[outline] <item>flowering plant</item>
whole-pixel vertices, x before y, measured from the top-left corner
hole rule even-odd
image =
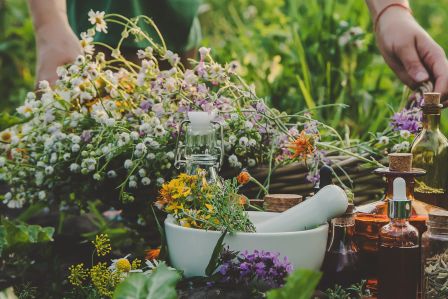
[[[230,232],[236,231],[253,232],[255,228],[248,218],[247,214],[243,208],[247,201],[246,197],[238,194],[239,185],[236,179],[226,180],[221,183],[207,183],[205,171],[199,170],[197,175],[188,175],[184,173],[164,184],[160,191],[160,195],[155,204],[159,209],[163,210],[174,217],[181,226],[223,231],[227,230]]]
[[[152,24],[151,20],[144,16],[128,19],[121,16],[89,12],[93,28],[82,34],[81,42],[85,55],[78,57],[75,63],[57,68],[59,79],[53,88],[45,81],[40,82],[37,93],[28,93],[25,103],[16,110],[23,118],[23,122],[0,133],[0,164],[3,178],[12,189],[4,197],[9,207],[21,207],[26,202],[77,199],[84,200],[108,186],[118,189],[119,197],[122,201],[133,201],[136,189],[161,184],[173,174],[174,151],[178,125],[184,119],[186,111],[197,110],[218,112],[218,119],[225,128],[224,146],[227,154],[227,166],[239,168],[246,166],[252,167],[265,161],[270,157],[270,145],[281,132],[287,130],[280,113],[267,107],[262,100],[256,97],[253,90],[235,74],[236,65],[231,63],[223,66],[213,61],[208,48],[200,48],[200,60],[192,63],[194,69],[185,69],[181,63],[178,55],[166,49],[162,39],[162,45],[157,44],[140,29],[138,23],[143,21]],[[111,50],[113,59],[107,61],[103,53],[94,54],[93,38],[97,31],[107,32],[107,22],[123,24],[124,30],[118,47],[114,49],[107,45],[101,45]],[[126,60],[120,52],[121,41],[131,37],[146,40],[151,46],[137,52],[141,64]],[[169,63],[169,69],[163,70],[159,64],[160,60]],[[58,190],[56,197],[50,191]]]
[[[161,264],[165,265],[165,262],[156,260],[146,260],[144,266],[140,259],[129,260],[129,254],[124,257],[116,259],[112,259],[110,265],[105,262],[99,262],[93,265],[93,257],[103,257],[111,253],[110,239],[107,235],[103,234],[96,236],[92,243],[95,248],[92,258],[92,266],[89,268],[85,268],[83,263],[70,266],[68,280],[75,290],[80,292],[83,297],[89,297],[88,294],[94,297],[112,297],[117,286],[133,273],[141,273],[145,275],[151,275]],[[168,267],[169,270],[175,270],[174,268]]]
[[[292,264],[288,261],[287,257],[280,259],[280,254],[267,251],[260,251],[256,250],[250,253],[247,251],[241,253],[232,251],[225,247],[220,254],[220,266],[217,273],[217,281],[221,283],[229,283],[233,285],[247,285],[258,282],[270,288],[277,288],[282,287],[285,282],[286,277],[292,272],[293,268]]]

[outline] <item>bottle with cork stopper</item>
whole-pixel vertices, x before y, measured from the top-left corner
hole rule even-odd
[[[406,195],[406,184],[403,178],[398,177],[393,180],[393,198],[389,202],[388,207],[390,222],[381,228],[379,235],[379,253],[378,298],[385,299],[416,299],[418,286],[420,279],[420,262],[419,233],[417,229],[408,222],[411,215],[411,202]]]
[[[439,129],[442,105],[440,103],[440,93],[435,93],[424,93],[424,102],[422,106],[422,110],[423,114],[422,121],[423,126],[422,131],[418,134],[413,143],[411,150],[414,165],[425,170],[427,175],[421,177],[416,180],[415,193],[416,197],[420,200],[428,203],[446,208],[448,207],[447,189],[448,179],[448,140]]]
[[[357,207],[357,214],[355,218],[355,238],[360,250],[363,277],[368,280],[368,285],[375,290],[376,286],[378,269],[378,241],[380,229],[389,222],[388,211],[388,204],[393,196],[393,183],[396,178],[400,177],[404,179],[406,184],[406,196],[411,202],[411,206],[410,223],[418,229],[421,235],[426,229],[426,222],[429,212],[438,208],[415,199],[414,192],[414,185],[416,178],[421,177],[425,174],[425,170],[413,167],[412,154],[408,153],[393,153],[389,155],[389,167],[379,168],[373,172],[384,177],[386,181],[386,186],[384,196],[382,200]]]

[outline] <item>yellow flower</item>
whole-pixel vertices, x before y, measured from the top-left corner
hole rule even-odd
[[[207,208],[209,212],[213,212],[214,211],[214,207],[210,204],[205,204],[205,205]]]
[[[8,130],[6,130],[0,133],[0,141],[6,143],[10,143],[12,138],[12,133]]]
[[[85,268],[84,270],[84,265],[82,262],[81,264],[75,265],[70,266],[69,271],[70,271],[70,275],[68,277],[70,283],[75,286],[81,286],[88,276],[88,272]]]
[[[101,235],[96,235],[96,237],[95,241],[92,241],[92,242],[95,246],[98,256],[103,256],[109,253],[111,250],[110,240],[107,234],[99,234]]]
[[[127,258],[121,258],[116,261],[116,270],[122,272],[127,272],[131,271],[131,264]]]
[[[183,205],[178,203],[179,202],[170,202],[166,207],[166,211],[169,213],[174,212],[174,214],[178,214],[179,209],[180,210],[183,210]]]
[[[106,264],[101,262],[94,266],[90,270],[90,275],[92,283],[101,295],[108,297],[112,297],[115,288],[121,280],[121,272],[113,272],[109,270]]]

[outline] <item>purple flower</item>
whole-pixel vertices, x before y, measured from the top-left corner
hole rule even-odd
[[[148,110],[152,107],[153,103],[152,102],[147,100],[148,101],[143,101],[140,105],[140,107],[143,111],[148,112]]]
[[[417,133],[421,129],[421,125],[422,113],[419,108],[412,108],[410,109],[404,109],[401,111],[396,113],[392,116],[390,125],[392,126],[394,130],[398,131],[402,130],[406,130],[412,133]]]
[[[90,130],[84,130],[81,134],[81,136],[80,137],[83,142],[86,143],[90,142],[92,138],[92,131]]]
[[[255,251],[251,252],[245,251],[241,253],[230,252],[228,248],[225,248],[221,254],[221,266],[218,271],[219,276],[219,281],[222,283],[229,283],[239,285],[248,285],[254,282],[260,282],[264,285],[273,288],[281,287],[284,283],[287,276],[293,269],[292,264],[288,261],[287,256],[280,260],[280,254],[275,252],[253,250]]]

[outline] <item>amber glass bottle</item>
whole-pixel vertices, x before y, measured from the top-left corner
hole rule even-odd
[[[417,299],[417,294],[418,285],[420,278],[420,262],[419,233],[417,229],[408,222],[411,214],[411,201],[406,198],[406,189],[405,180],[397,177],[394,181],[394,193],[393,200],[389,201],[389,211],[390,223],[381,228],[379,236],[379,249],[378,294],[378,298],[385,299]]]
[[[414,198],[414,182],[416,178],[425,174],[423,169],[412,168],[412,154],[389,154],[389,168],[382,168],[375,170],[375,173],[385,177],[386,181],[385,197],[382,200],[369,204],[357,207],[357,214],[355,220],[355,239],[360,250],[362,273],[363,278],[368,280],[368,286],[375,291],[376,287],[378,270],[378,241],[380,229],[389,222],[388,211],[388,202],[392,199],[393,193],[393,181],[398,177],[402,177],[406,182],[406,196],[412,202],[411,210],[410,223],[418,228],[420,235],[426,230],[426,222],[430,210],[438,209],[431,205],[419,201]]]
[[[440,93],[424,93],[424,104],[422,105],[423,117],[423,129],[416,138],[413,143],[411,151],[413,155],[413,163],[415,167],[426,169],[426,175],[416,180],[415,192],[418,199],[426,202],[446,208],[448,207],[447,191],[448,175],[448,140],[439,129],[440,119],[440,114],[442,106],[440,103]]]
[[[354,283],[360,282],[360,265],[358,248],[353,238],[354,236],[354,205],[350,204],[346,212],[343,216],[332,219],[331,224],[331,232],[330,244],[325,257],[322,268],[323,276],[319,286],[320,289],[324,290],[328,288],[333,288],[335,284],[345,287],[347,287]]]

